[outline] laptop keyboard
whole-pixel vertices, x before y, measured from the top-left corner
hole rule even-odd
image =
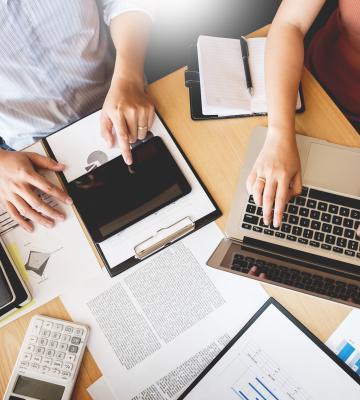
[[[308,272],[294,268],[281,265],[250,257],[246,257],[242,254],[235,254],[233,258],[231,269],[240,272],[247,274],[253,266],[257,266],[255,275],[258,276],[264,272],[266,280],[275,282],[301,289],[336,299],[340,299],[346,301],[350,301],[356,304],[360,304],[360,284],[354,283],[350,284],[344,281],[326,278],[311,272]]]
[[[262,217],[262,207],[256,206],[252,196],[250,196],[246,208],[246,212],[243,218],[242,228],[292,242],[296,242],[309,247],[309,249],[316,248],[354,258],[360,258],[360,238],[356,236],[356,230],[359,224],[360,216],[360,200],[342,196],[306,187],[303,187],[301,195],[294,198],[287,205],[283,217],[281,226],[277,228],[265,225]]]

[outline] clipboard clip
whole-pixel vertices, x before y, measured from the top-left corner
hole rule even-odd
[[[159,229],[156,234],[146,239],[134,247],[135,258],[142,260],[146,258],[157,251],[176,240],[184,236],[195,229],[195,224],[190,217],[186,217],[167,227]]]

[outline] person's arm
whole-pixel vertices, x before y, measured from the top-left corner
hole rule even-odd
[[[116,61],[111,86],[104,103],[101,118],[101,125],[102,135],[110,146],[114,146],[115,138],[113,132],[116,133],[123,157],[126,163],[131,164],[132,160],[130,145],[139,138],[143,140],[154,119],[154,107],[145,91],[144,82],[144,62],[149,36],[152,19],[145,13],[141,11],[130,11],[121,14],[111,20],[110,25],[110,30],[116,51]]]
[[[281,223],[282,217],[287,201],[293,196],[301,193],[302,186],[300,161],[295,138],[295,111],[297,95],[304,59],[304,37],[326,0],[283,0],[271,26],[267,41],[265,66],[266,88],[268,111],[268,131],[265,143],[247,180],[247,189],[254,197],[256,203],[263,206],[264,223],[269,225],[273,217],[273,225],[277,228]]]

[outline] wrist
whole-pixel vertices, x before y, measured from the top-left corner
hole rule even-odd
[[[135,65],[131,65],[128,63],[123,62],[121,58],[117,56],[114,68],[114,71],[111,85],[118,85],[126,82],[126,83],[138,86],[142,88],[144,87],[144,74],[143,67],[139,67],[139,63],[135,63]]]

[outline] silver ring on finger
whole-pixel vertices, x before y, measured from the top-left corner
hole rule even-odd
[[[142,130],[140,131],[146,130],[147,132],[148,128],[145,124],[144,126],[138,126],[138,130]]]

